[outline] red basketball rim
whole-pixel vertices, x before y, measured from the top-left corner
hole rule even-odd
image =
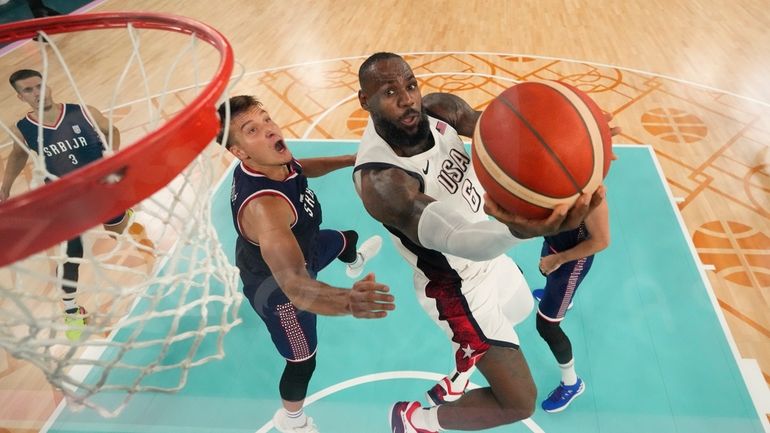
[[[0,43],[32,38],[39,30],[51,34],[125,27],[130,24],[136,28],[166,30],[195,36],[215,47],[221,54],[218,67],[212,79],[192,102],[163,125],[124,150],[88,165],[55,181],[13,198],[0,205],[0,237],[3,246],[0,250],[0,266],[7,265],[58,243],[75,237],[86,230],[112,218],[151,195],[166,185],[187,166],[210,142],[220,129],[216,110],[217,100],[224,90],[231,75],[234,61],[232,49],[223,35],[214,28],[190,18],[164,14],[140,12],[111,12],[105,13],[58,16],[17,22],[0,26]],[[120,180],[116,182],[108,181],[117,174]]]

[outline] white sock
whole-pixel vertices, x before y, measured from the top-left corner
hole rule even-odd
[[[287,426],[293,428],[305,426],[307,422],[307,417],[304,413],[303,408],[301,408],[296,412],[291,412],[283,408],[287,416]]]
[[[71,313],[77,312],[77,311],[79,307],[77,303],[74,298],[62,298],[62,299],[64,306],[65,312]]]
[[[559,364],[559,368],[561,369],[562,381],[565,385],[569,386],[577,384],[577,377],[574,365],[574,358],[565,364]]]
[[[465,387],[476,368],[477,367],[473,366],[464,372],[458,372],[455,368],[448,376],[452,384],[452,390],[457,392],[458,391],[462,391]]]
[[[443,431],[438,422],[438,408],[441,406],[436,406],[428,408],[422,408],[415,411],[412,416],[411,421],[414,426],[419,429],[425,429],[429,431],[438,432]]]

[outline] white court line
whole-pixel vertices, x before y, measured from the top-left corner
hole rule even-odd
[[[343,98],[325,110],[310,124],[300,138],[302,140],[306,140],[309,135],[324,118],[345,103],[358,97],[356,92]],[[521,81],[505,77],[499,77],[495,75],[480,73],[456,72],[437,72],[435,73],[416,74],[416,78],[424,78],[434,76],[458,76],[478,76],[497,79],[501,81],[506,81],[514,83],[518,83]]]
[[[595,62],[577,59],[561,57],[543,56],[531,54],[476,51],[422,51],[420,52],[405,52],[395,53],[403,56],[426,55],[482,55],[497,56],[524,57],[545,60],[560,61],[572,63],[580,63],[592,66],[621,70],[664,79],[706,90],[721,93],[745,100],[770,108],[770,103],[747,96],[741,95],[711,86],[658,73],[604,63]],[[279,71],[297,67],[317,65],[339,61],[366,59],[370,54],[357,56],[350,56],[303,62],[257,70],[247,75]]]
[[[609,64],[605,64],[575,59],[524,54],[517,54],[493,52],[482,52],[453,51],[449,52],[422,52],[400,53],[404,56],[415,55],[486,55],[520,57],[526,57],[538,59],[560,61],[571,63],[580,63],[592,66],[608,68],[660,78],[706,90],[725,94],[770,108],[770,103],[710,86],[661,74]],[[246,73],[242,76],[245,77],[267,72],[275,72],[299,67],[317,65],[341,61],[364,59],[369,56],[350,56],[337,58],[297,63],[276,67],[267,68]],[[312,130],[332,111],[352,99],[356,98],[357,94],[353,94],[342,99],[328,108],[311,123],[301,137],[305,140]],[[517,80],[506,77],[500,77],[495,75],[480,73],[456,72],[444,72],[417,74],[419,78],[434,76],[458,75],[463,76],[479,76],[497,79],[503,81],[518,82]]]
[[[345,103],[356,98],[357,96],[357,92],[340,100],[325,110],[309,125],[304,133],[299,140],[307,140],[308,135],[312,132],[321,121],[329,114]]]
[[[719,305],[714,291],[706,274],[705,266],[696,266],[696,267],[716,315],[737,365],[745,386],[757,412],[757,415],[766,433],[770,433],[770,423],[765,415],[765,413],[761,412],[762,404],[760,397],[751,391],[756,387],[752,383],[753,378],[748,375],[748,371],[742,367],[744,361],[741,357],[735,341],[729,329],[722,309]],[[662,184],[667,195],[683,236],[686,241],[692,257],[696,264],[701,264],[699,256],[676,203],[674,196],[666,179],[661,166],[651,145],[629,145],[629,147],[642,147],[647,148],[657,171]],[[764,380],[761,381],[764,387]]]
[[[749,384],[749,390],[755,398],[755,406],[760,413],[770,413],[770,389],[765,385],[765,381],[763,377],[762,371],[756,359],[745,358],[740,361],[739,366],[744,376],[754,378]],[[767,425],[765,425],[765,430],[770,431]]]
[[[653,72],[613,65],[575,59],[535,55],[531,54],[472,51],[451,51],[447,52],[433,51],[422,52],[399,53],[403,56],[418,55],[478,55],[524,57],[544,60],[561,61],[569,63],[579,63],[591,66],[609,68],[664,79],[691,86],[701,89],[724,94],[770,108],[770,103],[710,86]],[[239,80],[245,77],[263,73],[280,71],[305,66],[319,65],[341,61],[364,59],[369,55],[351,56],[297,63],[263,69],[241,74]],[[438,73],[420,74],[420,77],[443,75],[472,75],[490,77],[505,81],[517,81],[512,79],[489,74],[460,72],[449,73],[443,72]],[[124,103],[113,107],[115,109],[135,104],[146,100],[146,98]],[[190,85],[171,90],[167,93],[173,93],[191,89],[195,85]],[[0,149],[12,144],[11,142],[0,143]],[[0,57],[8,53],[0,53]],[[151,96],[155,98],[161,94]],[[319,122],[313,122],[313,126]],[[342,100],[339,104],[346,102]]]
[[[391,371],[371,374],[347,380],[330,386],[313,394],[306,398],[304,407],[308,407],[313,403],[335,393],[364,384],[387,380],[410,379],[415,379],[436,382],[442,379],[445,375],[436,373],[420,371]],[[520,421],[534,433],[546,433],[530,418]],[[254,433],[267,433],[274,427],[271,419]],[[468,389],[475,389],[480,387],[477,384],[471,383]],[[384,424],[386,418],[386,410],[384,407],[382,419]]]

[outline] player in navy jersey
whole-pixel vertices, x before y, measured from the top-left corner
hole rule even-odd
[[[548,345],[559,365],[562,377],[560,383],[540,405],[547,412],[558,412],[564,410],[573,400],[585,390],[585,383],[577,376],[571,342],[560,325],[571,305],[578,288],[592,266],[595,254],[603,250],[609,245],[610,239],[608,207],[605,201],[595,208],[578,228],[553,235],[544,237],[539,266],[541,273],[546,276],[546,284],[544,289],[534,290],[533,295],[539,300],[538,313],[536,317],[536,329]]]
[[[421,96],[416,77],[407,63],[397,54],[381,52],[366,58],[359,70],[359,103],[371,116],[362,138],[354,170],[354,182],[366,210],[392,233],[395,246],[413,268],[417,296],[426,312],[451,337],[458,372],[466,373],[477,367],[491,385],[462,394],[454,401],[424,409],[418,401],[397,402],[389,411],[392,433],[431,433],[445,430],[479,430],[511,423],[529,417],[534,410],[536,389],[527,364],[519,348],[513,325],[531,310],[532,300],[526,283],[517,267],[504,253],[522,239],[560,232],[577,226],[603,199],[603,187],[592,195],[584,193],[573,206],[558,206],[546,220],[530,220],[503,212],[497,205],[486,200],[460,136],[471,137],[480,114],[459,97],[443,93]],[[499,220],[489,220],[483,213],[487,211]]]
[[[0,203],[9,198],[12,185],[25,166],[30,153],[42,154],[47,172],[46,182],[65,175],[102,157],[106,148],[97,132],[97,128],[106,136],[111,136],[112,150],[117,151],[120,144],[120,134],[114,126],[110,132],[107,119],[95,108],[88,107],[93,122],[81,105],[54,102],[51,88],[46,88],[45,97],[42,101],[42,75],[36,70],[23,69],[15,72],[9,77],[9,82],[17,93],[17,97],[32,108],[11,130],[23,142],[15,142],[7,161],[0,189]],[[83,256],[83,246],[80,236],[67,241],[67,257],[75,260],[64,262],[61,273],[65,319],[68,328],[65,334],[71,340],[79,340],[88,315],[84,308],[78,305],[75,299],[80,260]],[[104,223],[104,229],[121,234],[128,225],[132,211],[128,211]],[[43,119],[38,118],[40,105],[43,109]],[[43,132],[42,142],[38,140],[41,127]]]
[[[244,294],[265,324],[278,351],[287,360],[279,385],[283,407],[276,412],[273,421],[280,432],[309,433],[318,432],[312,420],[304,414],[303,407],[308,385],[316,365],[316,315],[351,315],[361,318],[381,318],[395,308],[388,287],[375,281],[374,275],[370,274],[355,283],[350,290],[330,286],[316,280],[317,273],[336,258],[347,264],[349,277],[355,278],[359,275],[365,262],[379,252],[381,241],[379,236],[371,237],[356,251],[357,232],[320,229],[322,214],[319,199],[308,185],[307,177],[316,177],[353,164],[354,155],[296,160],[284,141],[280,128],[253,96],[236,96],[229,99],[230,121],[226,126],[226,104],[218,108],[223,127],[218,139],[240,162],[234,170],[231,197],[233,220],[238,236],[236,247],[236,263],[241,272]],[[225,126],[229,128],[226,139],[224,135]]]

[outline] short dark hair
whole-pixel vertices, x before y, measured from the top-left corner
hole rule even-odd
[[[365,80],[366,82],[369,78],[369,72],[374,64],[380,61],[392,58],[398,58],[404,60],[400,55],[390,52],[377,52],[366,59],[361,65],[358,72],[359,86],[363,89]]]
[[[219,144],[224,144],[227,150],[231,147],[230,133],[227,138],[223,143],[223,136],[225,128],[226,104],[230,106],[230,119],[232,119],[238,115],[254,107],[262,107],[262,103],[256,98],[250,95],[239,95],[230,98],[228,102],[224,102],[218,107],[218,111],[220,122],[220,130],[216,139]]]
[[[9,78],[9,83],[18,93],[18,89],[16,87],[16,82],[25,79],[33,77],[38,77],[42,79],[42,74],[36,70],[26,69],[20,69],[11,74]]]

